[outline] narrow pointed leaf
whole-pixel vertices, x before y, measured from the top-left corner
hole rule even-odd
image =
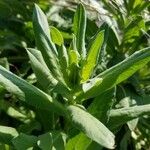
[[[85,62],[83,65],[81,72],[81,82],[84,82],[89,79],[92,74],[94,69],[97,64],[97,63],[99,56],[101,48],[103,44],[104,38],[104,31],[100,31],[94,38],[92,41],[89,49],[88,52]]]
[[[51,50],[51,51],[56,54],[57,54],[57,52],[54,44],[51,40],[50,33],[49,25],[47,19],[45,15],[38,5],[35,4],[35,7],[33,13],[33,26],[35,37],[36,43],[38,48],[44,49],[47,48],[46,46],[47,46],[52,49]]]
[[[112,67],[103,72],[93,79],[94,81],[96,77],[97,78],[101,78],[99,79],[102,80],[102,83],[97,86],[90,86],[93,87],[86,92],[80,94],[78,98],[78,100],[86,99],[92,97],[94,97],[113,87],[121,82],[125,80],[131,76],[138,70],[148,63],[150,60],[150,47],[143,49],[135,53],[134,54],[127,58],[123,61]],[[91,81],[92,83],[92,78]]]
[[[51,111],[55,111],[53,112],[59,113],[63,115],[64,109],[62,105],[56,101],[53,101],[53,100],[50,95],[48,95],[39,89],[32,85],[31,85],[24,80],[18,77],[1,66],[0,67],[0,84],[4,87],[10,92],[18,96],[19,96],[20,100],[21,100],[27,103],[28,104],[40,109],[45,109]]]
[[[114,144],[115,144],[114,140],[114,136],[112,132],[107,129],[101,122],[87,112],[80,108],[72,105],[67,107],[68,113],[70,116],[71,121],[75,127],[82,131],[84,133],[90,138],[94,141],[107,148],[112,149],[114,148]]]
[[[86,23],[86,15],[84,6],[81,4],[79,4],[76,11],[74,18],[74,23],[73,30],[74,28],[74,33],[76,36],[76,46],[78,51],[82,58],[85,58],[86,54],[85,43],[85,39]]]
[[[121,125],[133,119],[140,117],[144,115],[149,115],[150,113],[150,104],[146,104],[148,105],[136,106],[132,107],[124,108],[113,110],[110,111],[110,118],[109,125],[112,129],[116,128]]]
[[[59,61],[62,74],[63,72],[63,77],[66,83],[70,82],[68,80],[68,73],[69,59],[68,53],[66,47],[63,45],[61,45],[59,49],[59,53],[58,51],[59,55],[58,58],[59,56]]]
[[[125,88],[124,91],[126,93],[126,97],[125,97],[119,101],[120,102],[116,105],[120,107],[118,108],[126,108],[134,106],[137,106],[137,102],[135,101],[138,101],[134,99],[131,94],[129,95],[127,94],[129,94],[128,90],[127,92]],[[127,122],[127,124],[130,130],[133,131],[136,127],[138,122],[138,118],[134,119],[130,121]],[[132,93],[131,90],[130,92]]]
[[[76,38],[76,37],[73,33],[72,37],[72,41],[70,45],[69,50],[73,50],[77,51]]]
[[[35,37],[37,49],[40,50],[48,67],[51,71],[54,76],[61,81],[64,82],[60,69],[59,64],[57,57],[58,54],[55,46],[51,39],[50,34],[50,32],[48,24],[46,17],[40,8],[36,5],[35,6],[33,14],[33,26]]]
[[[42,56],[40,52],[40,51],[32,49],[28,49],[27,51],[29,56],[32,68],[37,78],[39,83],[41,84],[44,89],[52,90],[56,86],[58,82],[52,75],[50,71],[46,65],[43,59],[42,60]]]

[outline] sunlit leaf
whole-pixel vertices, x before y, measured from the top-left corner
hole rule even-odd
[[[114,141],[114,137],[113,133],[106,128],[101,122],[87,112],[82,109],[81,109],[78,107],[71,105],[72,106],[68,106],[67,108],[70,118],[70,119],[74,126],[80,130],[87,135],[87,136],[101,145],[107,148],[113,149],[114,147],[115,142]]]
[[[86,23],[86,15],[84,6],[80,3],[77,8],[74,18],[74,26],[73,24],[74,33],[76,36],[76,46],[78,51],[81,56],[81,57],[85,58],[86,54],[85,43],[85,39]]]

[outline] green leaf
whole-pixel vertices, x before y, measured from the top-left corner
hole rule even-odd
[[[103,79],[101,78],[94,78],[96,79],[89,80],[86,82],[82,84],[82,88],[85,93],[91,89],[93,87],[99,86],[102,82]]]
[[[40,51],[33,49],[27,49],[28,55],[29,56],[32,67],[33,70],[36,76],[38,81],[42,86],[45,89],[52,90],[56,86],[58,82],[52,75],[50,71],[44,61],[42,57],[42,55]]]
[[[78,52],[74,50],[70,50],[69,53],[69,63],[70,65],[74,64],[78,65],[79,60],[79,56],[80,57]]]
[[[91,42],[91,44],[88,50],[88,53],[84,64],[83,65],[82,69],[81,70],[81,82],[84,82],[88,80],[92,74],[94,69],[97,64],[97,63],[99,56],[100,51],[103,44],[104,38],[104,31],[101,31],[97,33],[97,34]]]
[[[115,144],[114,140],[114,136],[112,132],[107,129],[101,122],[87,112],[80,108],[72,105],[71,105],[67,107],[68,113],[70,117],[69,118],[75,127],[77,128],[84,133],[90,138],[94,141],[107,148],[112,149],[114,148],[114,144]]]
[[[150,113],[150,104],[146,104],[148,105],[136,106],[124,108],[113,110],[110,111],[110,116],[109,125],[112,129],[116,128],[121,125],[133,119],[140,117],[144,115],[149,115]]]
[[[99,75],[92,79],[91,80],[90,82],[92,82],[92,80],[96,80],[98,77],[100,81],[101,79],[102,81],[102,83],[98,85],[94,86],[91,86],[91,89],[83,93],[83,92],[78,96],[77,100],[81,100],[90,98],[91,97],[95,97],[100,94],[109,89],[110,89],[121,82],[125,80],[135,73],[138,70],[148,63],[150,60],[150,47],[146,48],[134,53],[134,54],[130,56],[123,61],[114,66],[99,74]],[[98,83],[98,80],[97,81]]]
[[[23,121],[27,119],[28,119],[26,115],[22,113],[19,109],[15,107],[10,103],[5,100],[0,100],[0,110],[2,110],[6,113],[8,114],[6,115],[12,116],[10,117],[15,118],[19,120],[19,121]]]
[[[33,13],[33,26],[35,37],[36,43],[38,48],[40,49],[44,49],[44,50],[48,47],[50,47],[52,52],[56,54],[57,54],[57,52],[54,44],[51,40],[49,26],[47,19],[45,15],[38,5],[35,4],[35,5]]]
[[[12,139],[18,136],[18,131],[17,133],[16,129],[9,127],[4,126],[0,126],[0,142],[3,143],[11,145],[12,143],[11,144]]]
[[[50,36],[48,23],[46,17],[40,8],[36,5],[35,6],[33,14],[33,26],[35,37],[37,49],[40,50],[46,63],[48,67],[51,71],[53,75],[54,76],[59,80],[65,84],[63,78],[62,79],[62,74],[60,70],[59,63],[58,59],[57,58],[58,53],[54,44],[51,40]]]
[[[76,38],[76,37],[73,33],[72,37],[72,41],[70,45],[69,50],[73,50],[77,51]]]
[[[65,78],[66,84],[68,81],[68,73],[69,59],[68,53],[66,47],[63,45],[61,45],[59,49],[59,57],[58,55],[59,59],[59,62],[61,67],[61,71],[63,74],[64,80]]]
[[[78,65],[80,57],[78,52],[74,50],[70,50],[69,53],[69,69],[68,67],[69,73],[69,80],[72,85],[73,86],[78,84],[79,80],[79,63]]]
[[[18,77],[1,66],[0,67],[0,84],[5,87],[8,91],[14,94],[20,98],[20,100],[24,101],[25,102],[30,105],[34,106],[35,108],[44,109],[51,111],[51,110],[57,113],[59,113],[63,115],[64,109],[62,105],[58,102],[53,100],[50,95],[48,95],[39,89],[32,85],[31,85],[24,80]]]
[[[66,139],[66,135],[63,133],[58,131],[54,131],[52,132],[46,133],[42,135],[39,136],[38,145],[41,149],[42,150],[50,150],[54,149],[59,150],[64,150],[65,148]]]
[[[136,106],[137,105],[135,100],[132,98],[131,99],[132,95],[128,95],[128,93],[125,94],[129,97],[123,97],[125,98],[121,99],[117,105],[118,107],[118,105],[122,108],[128,108],[126,107]],[[127,124],[130,130],[133,131],[136,127],[138,122],[138,118],[134,119],[130,121],[127,122]]]
[[[66,145],[65,150],[87,150],[87,148],[92,141],[92,140],[88,138],[85,134],[81,133],[79,134],[74,137],[70,139],[69,140]]]
[[[33,148],[35,146],[38,139],[36,136],[27,135],[22,133],[20,134],[18,135],[20,136],[18,136],[12,140],[12,142],[16,150],[27,150]]]
[[[111,89],[107,91],[96,97],[93,101],[88,108],[88,112],[94,116],[96,116],[101,122],[106,123],[109,119],[109,113],[112,106],[114,102],[115,90],[116,89]]]
[[[135,38],[140,36],[141,34],[141,29],[145,30],[145,22],[143,18],[143,17],[140,16],[138,17],[128,24],[126,28],[125,29],[125,33],[123,41],[125,43],[132,43],[135,39]]]
[[[60,46],[64,43],[64,40],[62,35],[60,31],[56,28],[52,26],[50,28],[50,32],[52,39],[52,41],[56,44]]]
[[[1,65],[7,69],[9,70],[9,64],[7,58],[3,57],[5,58],[0,58],[0,65]]]
[[[78,51],[82,58],[85,58],[86,56],[85,42],[85,38],[86,24],[86,15],[84,6],[80,3],[77,8],[74,18],[74,22],[73,27],[74,33],[76,36],[76,46]]]
[[[69,87],[68,89],[61,81],[59,82],[56,80],[48,68],[44,61],[40,51],[34,49],[28,48],[27,50],[31,63],[32,68],[38,80],[38,81],[42,86],[45,91],[49,92],[53,90],[54,91],[55,89],[55,92],[60,93],[64,95],[67,95],[69,91]],[[66,68],[66,66],[64,66],[63,71],[64,73]],[[66,62],[60,62],[64,64],[62,65],[66,65],[64,63]]]

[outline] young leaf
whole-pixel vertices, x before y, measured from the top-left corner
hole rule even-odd
[[[79,78],[79,65],[78,65],[80,57],[77,51],[73,50],[70,50],[69,53],[69,69],[68,67],[69,71],[69,81],[72,82],[70,83],[74,85],[78,84]]]
[[[58,29],[52,26],[50,28],[50,32],[52,39],[52,41],[56,44],[60,46],[64,43],[64,40],[62,35]]]
[[[85,42],[85,38],[86,24],[86,15],[84,6],[80,3],[77,8],[74,18],[74,23],[73,30],[74,28],[74,33],[76,36],[76,46],[78,51],[82,58],[85,58],[86,56]]]
[[[18,131],[17,133],[16,129],[9,127],[4,126],[0,126],[0,142],[3,143],[11,145],[12,143],[11,144],[12,139],[18,136]]]
[[[68,140],[67,144],[66,145],[65,150],[87,150],[88,146],[91,144],[92,140],[85,135],[86,134],[80,133],[78,134],[74,137]]]
[[[74,64],[78,65],[79,60],[79,56],[80,57],[78,52],[74,50],[70,50],[69,53],[69,65]]]
[[[72,41],[70,45],[69,50],[73,50],[77,51],[76,38],[76,37],[73,33],[72,37]]]
[[[82,131],[84,133],[90,138],[101,145],[107,148],[112,149],[114,148],[114,144],[115,144],[114,140],[114,136],[112,132],[107,129],[101,122],[87,112],[80,108],[72,105],[68,106],[67,108],[69,116],[69,118],[75,127]]]
[[[58,53],[57,52],[54,44],[51,40],[50,35],[48,23],[46,17],[40,8],[36,5],[35,6],[33,14],[33,26],[35,37],[36,43],[38,50],[40,50],[48,67],[51,71],[54,76],[59,80],[65,84],[63,78],[62,79],[62,74],[60,70],[59,63],[57,57]]]
[[[32,85],[31,85],[24,80],[18,77],[1,66],[0,67],[0,84],[5,87],[8,91],[18,96],[19,96],[20,100],[22,100],[28,104],[40,109],[45,109],[51,111],[51,110],[57,113],[59,113],[63,115],[64,109],[64,107],[58,102],[53,100],[50,95],[48,95],[39,89]]]
[[[81,70],[81,82],[84,82],[89,79],[92,74],[94,69],[97,64],[98,59],[101,47],[102,47],[104,39],[104,31],[100,31],[94,38],[92,41],[89,49],[88,52],[85,62],[85,64],[83,64],[83,66]]]
[[[150,47],[143,49],[135,53],[129,57],[125,59],[125,60],[110,68],[100,74],[96,77],[89,82],[91,82],[96,79],[99,78],[99,80],[102,80],[102,83],[97,86],[92,86],[90,87],[92,88],[85,92],[80,94],[77,99],[78,100],[87,99],[91,97],[94,97],[113,87],[121,82],[125,80],[135,73],[138,70],[148,63],[150,60]]]

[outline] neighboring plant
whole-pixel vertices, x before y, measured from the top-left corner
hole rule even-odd
[[[144,66],[150,61],[150,47],[140,50],[113,66],[98,74],[96,73],[98,64],[103,61],[104,54],[108,37],[112,36],[107,33],[109,26],[102,26],[92,38],[87,46],[85,41],[86,25],[86,13],[82,4],[79,4],[74,17],[74,32],[73,39],[68,49],[65,47],[63,37],[59,31],[59,30],[54,27],[49,27],[46,17],[40,8],[36,4],[33,15],[33,26],[37,48],[35,49],[28,48],[27,51],[32,68],[36,76],[37,80],[36,86],[30,84],[26,81],[20,78],[1,66],[0,67],[0,85],[15,96],[22,101],[23,108],[20,110],[12,106],[11,110],[23,123],[29,125],[19,129],[11,128],[13,127],[0,126],[0,142],[6,144],[10,149],[25,150],[30,148],[46,150],[51,149],[57,149],[74,150],[72,149],[82,150],[86,149],[91,150],[101,149],[103,147],[110,149],[115,149],[115,135],[121,126],[127,123],[130,128],[134,127],[132,125],[136,118],[145,115],[150,114],[150,104],[138,106],[133,106],[130,102],[130,98],[126,98],[126,107],[121,108],[124,103],[114,101],[116,94],[116,85],[127,79]],[[29,112],[27,116],[24,115],[23,107],[27,107]],[[41,129],[39,129],[38,124],[35,120],[40,120]],[[38,132],[34,133],[34,129],[38,129]],[[7,108],[7,103],[2,104]],[[31,123],[36,122],[35,126]]]

